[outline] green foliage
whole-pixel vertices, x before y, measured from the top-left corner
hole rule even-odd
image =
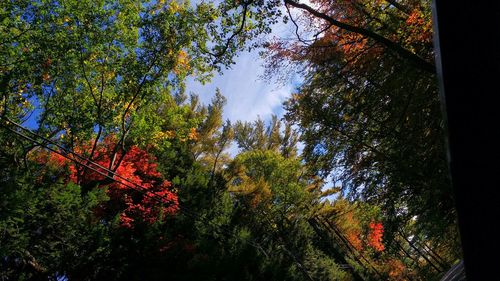
[[[224,151],[231,145],[234,133],[229,119],[224,124],[222,118],[223,108],[226,103],[226,99],[222,94],[218,88],[216,92],[209,106],[200,108],[198,111],[204,114],[203,119],[197,131],[196,138],[197,140],[193,146],[192,149],[195,159],[204,165],[214,173],[218,171],[229,161],[230,155]]]
[[[343,280],[347,273],[333,266],[327,267],[335,264],[333,260],[320,252],[321,251],[313,246],[314,232],[308,222],[310,214],[310,207],[314,200],[313,195],[307,191],[307,181],[301,177],[302,166],[297,159],[284,157],[278,153],[273,151],[250,150],[250,151],[239,154],[228,167],[228,190],[235,195],[239,206],[237,211],[240,223],[251,225],[253,234],[257,239],[263,243],[264,251],[271,253],[269,269],[277,266],[284,270],[272,274],[279,274],[277,279],[292,280]]]
[[[284,121],[274,116],[268,125],[262,120],[232,123],[222,119],[226,99],[218,89],[209,105],[201,105],[197,95],[186,96],[186,77],[192,77],[206,84],[215,72],[231,65],[239,50],[257,48],[259,36],[271,32],[271,26],[279,20],[290,21],[292,14],[282,17],[281,1],[271,0],[210,2],[105,0],[21,1],[2,1],[0,9],[0,278],[10,280],[49,280],[63,277],[73,280],[245,280],[403,280],[431,280],[460,256],[453,201],[450,195],[435,74],[429,68],[433,56],[430,26],[430,11],[426,1],[387,5],[376,1],[316,1],[318,10],[290,0],[285,1],[288,8],[294,7],[306,13],[307,30],[322,29],[311,42],[269,42],[269,73],[282,73],[281,65],[299,65],[305,80],[285,105],[288,111]],[[13,137],[21,130],[3,117],[22,122],[36,116],[34,131],[89,159],[109,159],[109,169],[117,171],[126,153],[137,147],[155,158],[155,178],[132,169],[138,183],[157,183],[156,164],[162,178],[170,180],[180,202],[176,215],[131,228],[120,227],[120,214],[99,215],[108,199],[105,187],[89,188],[72,183],[70,166],[45,161],[47,141],[39,144]],[[333,171],[343,185],[324,191],[324,182]],[[233,160],[227,151],[235,140],[240,152]],[[342,191],[342,195],[331,202],[323,198]],[[302,155],[298,155],[299,134],[305,146]],[[351,32],[334,21],[359,28]],[[107,151],[98,149],[107,141]]]
[[[349,274],[339,268],[339,266],[330,258],[326,255],[320,251],[316,249],[310,249],[306,255],[306,260],[304,265],[309,271],[314,280],[332,280],[345,281],[352,280],[349,275]]]
[[[59,180],[51,181],[50,176],[38,181],[31,177],[20,174],[4,182],[1,189],[0,226],[2,230],[0,254],[3,260],[2,267],[2,278],[15,279],[30,279],[54,277],[58,275],[69,274],[82,270],[86,263],[91,263],[103,256],[106,251],[106,242],[101,236],[107,232],[106,228],[93,219],[93,209],[108,198],[102,190],[95,190],[82,196],[79,187],[73,184],[64,184]]]
[[[228,180],[230,184],[229,190],[238,194],[249,195],[253,195],[253,203],[267,205],[270,203],[274,203],[273,207],[282,208],[282,214],[293,213],[292,209],[297,208],[302,204],[306,204],[307,193],[305,189],[304,181],[300,182],[300,178],[301,166],[299,161],[295,159],[288,159],[275,152],[268,150],[264,151],[258,150],[251,151],[239,154],[231,164],[228,169],[231,173]],[[297,178],[297,182],[289,180]]]
[[[297,157],[297,150],[296,146],[299,138],[298,133],[292,127],[291,123],[278,120],[277,116],[273,115],[270,124],[266,127],[263,121],[259,119],[253,122],[243,122],[239,121],[234,125],[235,135],[235,140],[242,151],[257,150],[270,150],[280,152],[285,157]],[[284,130],[281,129],[283,124],[284,126]]]

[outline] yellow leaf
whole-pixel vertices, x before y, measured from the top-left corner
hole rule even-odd
[[[177,55],[176,62],[173,71],[177,74],[181,73],[181,71],[189,71],[190,69],[189,61],[189,57],[187,53],[185,51],[181,50],[180,50]]]
[[[169,11],[173,13],[177,12],[181,9],[180,8],[177,2],[175,1],[171,1],[170,5],[169,6]]]
[[[196,128],[192,128],[191,127],[190,132],[188,135],[188,139],[190,140],[194,140],[194,141],[198,140],[198,133],[196,132]]]

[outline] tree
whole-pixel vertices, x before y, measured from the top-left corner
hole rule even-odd
[[[269,150],[278,152],[286,158],[293,158],[297,156],[297,151],[296,147],[299,137],[297,131],[293,129],[291,123],[278,120],[277,116],[273,115],[270,123],[266,128],[264,121],[260,119],[253,122],[243,122],[239,121],[234,125],[235,135],[235,140],[241,151],[260,150]],[[284,130],[281,129],[284,124]]]
[[[335,172],[352,199],[366,200],[382,206],[388,222],[386,231],[393,232],[395,228],[404,226],[412,217],[417,216],[418,223],[414,230],[436,238],[455,233],[451,239],[446,239],[452,248],[459,249],[455,213],[446,160],[444,131],[433,61],[432,33],[429,1],[409,1],[404,3],[393,1],[313,1],[311,5],[286,0],[286,8],[294,8],[301,13],[299,19],[290,12],[287,17],[297,27],[296,40],[274,40],[267,45],[269,51],[267,57],[269,74],[280,73],[287,67],[294,66],[303,73],[305,81],[285,104],[287,120],[299,126],[304,145],[304,158],[324,179]]]
[[[59,166],[49,166],[32,161],[22,156],[24,143],[1,130],[0,135],[1,152],[0,163],[1,170],[0,189],[0,227],[2,231],[0,237],[0,277],[7,280],[50,280],[62,277],[66,274],[84,269],[87,264],[106,257],[108,229],[94,217],[94,210],[107,202],[108,198],[103,190],[93,190],[82,194],[81,188],[73,183],[65,183],[61,176],[61,170]],[[90,270],[87,274],[91,276],[94,272]]]
[[[203,163],[211,169],[212,177],[229,161],[229,155],[224,152],[232,143],[234,133],[230,122],[228,119],[224,124],[222,118],[223,108],[226,103],[226,99],[222,94],[218,88],[216,91],[211,103],[206,109],[202,107],[199,111],[206,111],[206,114],[197,131],[197,140],[192,148],[195,159]]]
[[[81,186],[84,192],[98,187],[105,188],[110,200],[106,205],[95,210],[101,214],[101,219],[112,220],[118,213],[121,226],[132,228],[136,222],[153,224],[158,219],[162,220],[167,215],[175,214],[178,210],[177,195],[171,189],[171,183],[163,179],[157,169],[156,160],[138,147],[132,146],[123,158],[122,162],[116,171],[116,175],[111,175],[102,167],[108,167],[110,160],[108,150],[115,146],[116,139],[109,137],[95,149],[96,160],[89,167],[77,165],[61,155],[53,152],[49,153],[42,151],[34,156],[39,163],[60,168],[66,167],[69,171],[68,179]],[[86,147],[76,148],[77,154],[87,149],[91,149],[91,144]]]
[[[317,203],[315,195],[307,190],[308,184],[306,177],[302,177],[302,166],[296,157],[285,158],[276,151],[268,150],[251,150],[239,154],[229,166],[227,171],[228,187],[229,192],[235,196],[238,203],[237,212],[239,222],[245,225],[252,225],[251,234],[257,241],[261,241],[264,253],[269,256],[266,260],[272,264],[273,277],[282,280],[350,280],[350,276],[339,267],[335,261],[314,244],[314,232],[308,221],[313,211],[311,207]]]
[[[47,1],[36,2],[24,1],[2,3],[2,27],[1,48],[2,56],[0,74],[3,114],[10,118],[34,115],[37,121],[36,132],[53,139],[63,136],[65,144],[72,149],[92,140],[93,148],[86,152],[90,161],[94,159],[96,145],[109,135],[116,135],[117,141],[114,148],[108,151],[110,155],[109,169],[116,172],[122,160],[117,155],[125,155],[132,143],[139,144],[161,132],[158,126],[146,126],[143,121],[151,118],[151,104],[168,104],[171,95],[182,95],[185,88],[184,81],[187,76],[193,76],[205,83],[214,71],[231,63],[233,54],[243,47],[242,43],[250,37],[253,29],[247,29],[248,33],[244,38],[226,37],[241,18],[232,18],[226,11],[234,6],[222,2],[219,10],[211,3],[201,3],[191,6],[188,2],[160,1],[156,3],[123,0],[111,1]],[[21,103],[27,103],[22,113],[15,109]],[[130,139],[134,126],[138,126],[134,140]],[[265,25],[257,24],[254,29],[263,29]]]
[[[289,0],[225,1],[211,2],[102,0],[94,1],[20,1],[0,3],[0,182],[1,276],[12,279],[128,280],[132,279],[215,280],[358,280],[362,277],[399,280],[406,278],[431,280],[459,254],[455,242],[453,202],[447,191],[446,165],[442,148],[442,135],[433,69],[429,6],[420,1],[313,1],[310,5]],[[225,99],[218,89],[210,105],[201,105],[197,95],[186,96],[185,78],[190,76],[207,83],[213,72],[230,65],[238,51],[260,45],[256,40],[283,16],[280,7],[286,8],[284,19],[295,25],[297,41],[268,41],[269,73],[280,73],[286,65],[298,66],[306,80],[287,103],[287,119],[233,124],[221,120]],[[342,187],[323,191],[325,182],[331,171],[341,175]],[[341,191],[357,204],[340,197],[332,205],[320,197]],[[233,160],[226,152],[234,139],[241,151]],[[305,145],[303,157],[296,155],[299,136]],[[17,126],[24,121],[35,131],[34,135]],[[299,18],[290,9],[302,12]]]

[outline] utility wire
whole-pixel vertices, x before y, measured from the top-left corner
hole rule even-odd
[[[143,194],[162,204],[173,202],[169,199],[164,197],[142,186],[95,162],[59,144],[32,131],[4,116],[0,116],[0,118],[27,132],[33,136],[42,139],[44,142],[32,138],[3,124],[0,125],[19,136],[33,143],[41,146],[53,152],[58,154],[71,161],[77,164],[87,168],[111,180]],[[186,207],[177,209],[181,212],[194,219],[198,218],[193,211]],[[267,254],[264,250],[261,245],[253,241],[251,240],[247,240],[248,244],[263,252],[267,257]],[[222,226],[218,226],[222,232],[230,236],[237,238],[235,234]],[[61,151],[52,148],[43,142],[51,144],[60,149]],[[339,233],[338,234],[344,243],[348,240]],[[375,269],[371,263],[367,261],[374,271],[379,275],[381,274]],[[353,245],[346,245],[353,253],[355,257],[357,256],[351,247]],[[88,163],[90,164],[83,163],[76,159],[75,157]],[[211,222],[205,220],[209,224],[213,225]],[[123,180],[119,182],[116,178]],[[70,154],[74,156],[74,157],[67,156]],[[365,257],[361,255],[363,259]]]
[[[138,185],[136,186],[142,187],[138,189],[134,186],[129,185],[125,183],[117,181],[117,180],[105,173],[89,165],[84,164],[73,158],[50,147],[45,145],[41,142],[34,139],[26,135],[11,128],[4,126],[3,127],[5,128],[21,137],[45,148],[64,157],[65,158],[76,163],[76,164],[81,165],[98,173],[129,188],[137,191],[153,199],[154,199],[163,204],[165,202],[157,197],[158,196],[153,196],[148,192],[144,192],[144,190],[148,190],[147,189]]]
[[[70,153],[81,159],[86,161],[108,172],[107,174],[89,165],[82,163],[74,158],[67,155],[58,150],[54,149],[40,141],[34,139],[1,123],[0,124],[3,127],[19,136],[33,143],[41,146],[66,158],[67,159],[94,171],[112,180],[129,188],[137,191],[157,201],[162,204],[166,203],[165,198],[151,191],[143,192],[148,189],[141,186],[118,174],[82,156],[75,152],[60,145],[53,141],[43,137],[4,116],[0,116],[1,119],[3,119],[21,129],[28,132],[34,136],[40,138],[49,143],[50,143],[66,152],[68,154]],[[177,209],[181,212],[194,219],[199,218],[196,213],[185,207]],[[261,245],[251,239],[250,239],[245,242],[262,252],[267,256],[267,254]],[[238,239],[235,234],[223,226],[218,226],[223,233]],[[125,181],[133,184],[133,186],[127,184],[121,181],[117,181],[114,177],[110,176],[110,174],[124,180]],[[211,221],[203,220],[207,223],[213,226]],[[152,192],[155,196],[151,195]]]
[[[334,235],[336,235],[344,245],[348,252],[350,252],[353,258],[368,272],[372,270],[381,278],[384,278],[381,274],[366,257],[355,248],[349,240],[342,233],[336,226],[336,225],[325,219],[321,216],[316,217],[327,229],[331,234],[332,232],[328,230],[333,230]],[[371,268],[371,270],[366,267],[365,263],[360,259],[363,259]]]
[[[139,185],[124,177],[96,163],[91,160],[84,157],[75,152],[60,145],[55,142],[37,134],[32,131],[13,121],[6,117],[1,117],[16,126],[30,133],[35,136],[40,138],[47,142],[52,144],[66,152],[68,154],[65,154],[50,147],[46,145],[41,142],[36,140],[2,124],[5,128],[18,135],[30,141],[64,157],[69,160],[74,162],[77,164],[92,170],[110,179],[127,187],[137,191],[163,204],[169,201],[169,199],[157,194],[153,191],[148,191],[148,189]],[[68,156],[70,153],[81,159],[90,163],[104,170],[109,173],[104,173],[89,165],[81,162],[73,158]],[[186,214],[192,218],[197,218],[194,212],[185,207],[182,208],[179,208],[180,211]],[[110,174],[119,178],[134,185],[132,186],[120,181],[118,181],[113,177],[110,176]],[[262,247],[257,244],[251,241],[251,243],[256,245],[261,251]],[[227,231],[226,230],[226,234],[233,235]]]
[[[173,203],[171,200],[160,195],[153,191],[150,191],[146,188],[95,162],[59,144],[32,131],[4,116],[0,116],[0,118],[29,133],[33,136],[41,139],[47,143],[52,144],[64,152],[62,152],[57,150],[44,143],[2,124],[0,125],[19,136],[33,143],[41,146],[53,152],[58,154],[75,163],[91,170],[122,185],[138,192],[162,204],[169,203]],[[339,230],[335,230],[336,234],[340,236],[341,240],[354,255],[356,258],[359,254],[353,248],[349,241],[341,234]],[[195,213],[185,206],[182,208],[177,209],[183,213],[194,219],[199,218]],[[267,257],[267,254],[260,244],[259,244],[250,240],[246,242],[258,250],[263,252]],[[223,233],[236,238],[235,234],[222,226],[218,226]],[[380,274],[368,260],[362,255],[361,256],[380,277]],[[95,167],[79,161],[75,157],[95,166]],[[207,223],[213,225],[210,221],[204,221]],[[325,220],[321,215],[319,219]],[[123,180],[119,182],[116,178]],[[70,154],[74,156],[74,157],[67,156]]]
[[[125,186],[133,189],[135,188],[116,180],[114,177],[116,177],[129,183],[142,190],[147,190],[148,194],[152,193],[156,196],[164,199],[168,199],[152,191],[150,191],[146,188],[140,185],[101,165],[85,157],[84,157],[70,149],[64,147],[59,144],[36,133],[28,129],[6,117],[2,116],[0,117],[19,128],[29,133],[35,137],[39,138],[55,146],[65,152],[66,154],[49,147],[45,145],[41,142],[28,137],[23,134],[8,127],[4,126],[4,127],[26,139],[28,139],[33,142],[58,154],[80,165],[90,169],[114,181],[121,183]],[[71,157],[67,156],[68,153],[99,168],[103,170],[108,173],[105,173],[94,168],[87,164],[81,162]],[[159,202],[165,203],[163,200]],[[111,178],[110,174],[113,176]]]

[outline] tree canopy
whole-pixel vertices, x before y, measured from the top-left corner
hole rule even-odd
[[[213,1],[152,1],[100,0],[28,1],[2,1],[0,9],[0,275],[3,280],[413,280],[436,280],[461,257],[444,148],[444,136],[433,59],[430,1],[339,1],[317,0],[306,3],[289,0]],[[267,76],[284,78],[291,73],[300,73],[304,79],[284,104],[285,116],[249,122],[222,119],[227,94],[217,89],[210,104],[202,104],[198,93],[186,94],[188,77],[208,84],[211,78],[233,64],[238,53],[257,48],[263,52]],[[267,36],[278,22],[288,23],[296,33],[293,39]]]

